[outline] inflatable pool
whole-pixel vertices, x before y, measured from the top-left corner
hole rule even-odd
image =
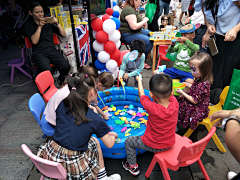
[[[116,111],[107,111],[111,117],[106,122],[109,126],[114,128],[114,132],[118,133],[118,138],[116,141],[114,146],[110,149],[105,146],[99,138],[104,157],[116,159],[122,159],[126,157],[125,145],[125,141],[128,136],[140,136],[144,134],[146,129],[146,123],[143,123],[148,119],[148,115],[143,108],[140,102],[140,99],[138,93],[138,89],[133,87],[125,87],[125,94],[123,88],[114,87],[106,91],[99,92],[99,96],[102,98],[98,98],[99,102],[98,105],[101,109],[105,107],[105,109],[113,107],[117,109],[111,108]],[[131,109],[136,112],[141,112],[143,116],[136,114],[140,116],[135,116],[129,113]],[[138,149],[136,149],[137,155],[146,151]],[[149,96],[149,90],[144,90],[145,95]],[[124,120],[125,118],[129,121],[127,125],[125,121],[120,120],[122,119]],[[137,122],[136,126],[129,124],[135,122]],[[125,114],[121,112],[125,110]],[[118,122],[118,124],[115,123]]]

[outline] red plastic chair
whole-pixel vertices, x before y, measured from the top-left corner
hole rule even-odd
[[[29,67],[26,63],[25,65],[26,57],[26,47],[24,47],[21,52],[21,54],[22,58],[20,59],[14,59],[10,60],[10,63],[9,61],[8,66],[11,66],[11,75],[10,82],[13,82],[14,74],[18,73],[17,72],[17,69],[21,71],[23,73],[28,77],[31,79],[32,79],[32,76],[23,69],[20,67],[24,65],[28,67]]]
[[[119,62],[118,66],[119,64],[119,68],[122,63],[122,60],[125,54],[129,52],[129,50],[123,50],[125,51],[121,51],[120,59]],[[117,81],[117,87],[119,87],[119,78]]]
[[[42,174],[43,174],[40,178],[40,180],[44,180],[44,175],[51,178],[60,179],[66,179],[67,177],[67,173],[63,166],[59,163],[44,159],[33,154],[31,150],[24,144],[22,144],[21,147],[24,153],[30,158],[37,168],[41,173]]]
[[[202,156],[203,152],[209,141],[215,132],[216,131],[216,127],[212,127],[207,136],[200,140],[194,143],[189,139],[185,137],[179,136],[177,133],[175,136],[175,143],[172,148],[166,151],[158,153],[155,153],[155,154],[149,167],[145,175],[148,179],[157,161],[159,164],[163,175],[165,180],[170,180],[170,177],[168,172],[168,168],[169,168],[174,171],[176,171],[181,167],[189,166],[197,161],[198,164],[206,180],[210,180],[210,179],[204,167],[200,158]]]
[[[161,60],[168,61],[172,61],[170,60],[166,57],[166,56],[168,49],[168,45],[159,45],[159,56],[160,54],[158,62],[157,67],[161,65]]]
[[[46,71],[44,71],[37,75],[36,80],[35,78],[35,82],[41,94],[42,94],[45,101],[48,102],[50,99],[56,92],[58,90],[54,84],[54,80],[52,75],[50,71],[48,70]]]

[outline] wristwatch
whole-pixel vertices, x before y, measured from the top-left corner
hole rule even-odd
[[[226,130],[226,125],[229,120],[234,120],[239,122],[240,125],[240,121],[237,115],[230,115],[230,116],[224,119],[223,118],[222,125],[222,130],[223,128],[225,132]]]

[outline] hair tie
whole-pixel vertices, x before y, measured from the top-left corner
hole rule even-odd
[[[75,86],[74,88],[73,86],[71,90],[76,90]]]
[[[87,73],[86,75],[85,73],[87,79],[88,76]]]
[[[71,76],[72,78],[72,74],[68,74]]]

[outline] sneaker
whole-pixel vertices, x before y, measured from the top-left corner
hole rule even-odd
[[[238,175],[234,172],[232,171],[230,171],[229,173],[228,171],[227,179],[230,180],[234,178],[234,177]]]
[[[146,63],[144,63],[144,69],[151,69],[151,67]]]
[[[124,169],[129,171],[133,176],[137,176],[140,172],[139,168],[138,170],[138,164],[137,167],[133,167],[133,169],[127,161],[126,158],[122,161],[122,164]]]
[[[106,179],[109,180],[121,180],[121,176],[118,174],[114,174],[110,176]]]
[[[179,22],[180,27],[181,26],[183,26],[185,25],[181,22]]]

